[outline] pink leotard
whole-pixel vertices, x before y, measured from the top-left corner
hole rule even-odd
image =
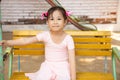
[[[26,73],[25,75],[29,77],[30,79],[31,80],[70,80],[70,72],[68,60],[68,50],[73,49],[74,49],[74,43],[72,37],[70,35],[66,35],[63,41],[60,43],[59,44],[55,43],[54,42],[51,38],[50,32],[49,31],[45,31],[43,32],[36,35],[36,36],[39,41],[43,41],[45,45],[45,60],[41,65],[40,69],[37,72],[33,73]]]

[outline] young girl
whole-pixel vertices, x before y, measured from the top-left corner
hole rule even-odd
[[[31,79],[29,80],[76,80],[75,60],[75,58],[74,44],[73,40],[71,36],[65,33],[63,29],[67,23],[67,17],[68,15],[64,8],[57,6],[49,9],[47,13],[44,14],[47,20],[47,24],[48,24],[50,30],[49,31],[45,31],[36,35],[36,36],[28,38],[24,38],[15,40],[6,40],[0,41],[0,45],[12,46],[15,45],[24,45],[40,41],[43,41],[45,45],[45,60],[41,65],[40,69],[37,72],[33,73],[26,73],[25,75]]]

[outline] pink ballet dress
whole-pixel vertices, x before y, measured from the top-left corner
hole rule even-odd
[[[74,49],[74,43],[72,37],[70,35],[66,35],[66,36],[62,42],[58,44],[54,43],[51,38],[50,33],[49,31],[45,31],[45,32],[40,33],[37,35],[36,36],[39,41],[43,41],[45,45],[45,60],[41,65],[40,69],[37,72],[33,73],[25,73],[26,76],[29,77],[30,80],[70,80],[70,72],[68,60],[68,50],[70,49]]]

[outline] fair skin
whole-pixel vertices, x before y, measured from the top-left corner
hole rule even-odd
[[[66,34],[63,30],[64,26],[66,25],[67,21],[65,21],[61,13],[57,10],[58,11],[54,11],[52,15],[51,14],[47,22],[47,23],[50,29],[51,39],[52,37],[53,42],[58,43],[58,44],[61,43],[64,38],[65,38]]]
[[[67,22],[67,20],[64,20],[62,13],[60,11],[56,10],[57,11],[54,11],[52,15],[51,14],[47,21],[47,23],[50,29],[50,34],[52,39],[54,43],[58,44],[61,43],[67,34],[63,31],[63,29]],[[38,42],[38,38],[37,40],[36,36],[28,38],[23,38],[15,40],[0,41],[0,45],[7,46],[22,45],[24,45],[32,43]],[[75,63],[75,51],[73,48],[72,50],[68,50],[69,58],[70,68],[71,76],[71,80],[76,80],[76,73],[75,66],[76,68]]]

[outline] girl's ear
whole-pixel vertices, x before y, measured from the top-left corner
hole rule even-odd
[[[65,26],[68,22],[67,19],[66,21],[65,19]]]

